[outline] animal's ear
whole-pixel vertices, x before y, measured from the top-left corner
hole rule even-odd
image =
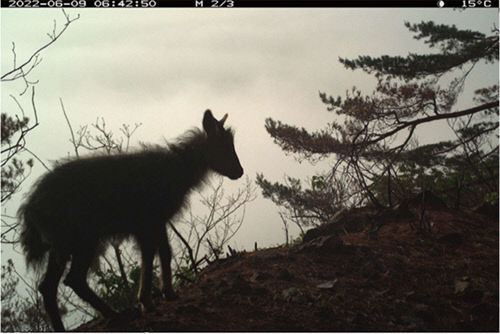
[[[207,134],[210,135],[215,135],[217,131],[218,126],[217,121],[213,116],[210,110],[208,109],[207,109],[204,114],[203,121],[203,127]]]

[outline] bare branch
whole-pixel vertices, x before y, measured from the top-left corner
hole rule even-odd
[[[20,65],[14,68],[1,76],[1,81],[16,80],[8,77],[14,75],[14,79],[18,73],[23,72],[25,66],[29,64],[35,59],[37,58],[40,53],[51,45],[58,40],[60,36],[64,33],[71,23],[79,19],[80,15],[78,14],[75,18],[71,19],[63,9],[63,13],[66,19],[66,21],[63,28],[56,34],[55,29],[53,33],[54,34],[49,42],[43,45],[38,49],[24,62]],[[20,75],[24,76],[25,74]]]

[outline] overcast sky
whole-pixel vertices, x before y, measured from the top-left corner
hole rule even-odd
[[[300,177],[310,176],[325,167],[297,163],[292,156],[286,156],[264,130],[264,120],[269,117],[312,130],[322,128],[335,116],[328,112],[318,97],[318,91],[341,96],[354,85],[368,93],[374,88],[375,79],[362,72],[346,70],[338,61],[339,57],[354,58],[360,55],[402,55],[429,51],[423,42],[414,40],[404,25],[405,21],[416,23],[429,20],[488,33],[498,24],[498,9],[457,11],[445,9],[169,9],[152,9],[90,9],[66,10],[71,17],[80,16],[56,43],[42,53],[43,60],[30,77],[40,81],[36,87],[36,101],[41,125],[28,137],[28,147],[47,163],[65,156],[72,151],[68,131],[59,102],[61,97],[74,127],[94,122],[97,117],[104,117],[109,128],[117,130],[123,124],[143,123],[134,136],[134,145],[139,141],[161,143],[163,138],[172,139],[194,126],[201,126],[203,110],[210,108],[218,119],[228,112],[228,123],[236,130],[235,145],[246,174],[253,181],[258,172],[273,181],[282,181],[285,175]],[[58,30],[65,21],[61,11],[56,9],[1,9],[2,74],[12,67],[12,42],[15,42],[18,64],[46,41],[56,19]],[[285,242],[277,208],[269,200],[263,199],[258,189],[258,198],[248,205],[244,224],[232,245],[239,249],[250,249],[256,240],[261,248]],[[498,82],[498,65],[478,66],[466,87],[468,91]],[[19,87],[11,84],[2,84],[2,111],[14,112],[17,108],[9,95],[19,93]],[[44,171],[38,163],[21,194]],[[431,128],[420,142],[446,134]],[[232,181],[226,180],[227,192],[244,184],[244,180]],[[12,215],[19,203],[17,199],[4,208]],[[26,109],[30,111],[29,100],[20,98]],[[467,100],[462,107],[471,107]]]

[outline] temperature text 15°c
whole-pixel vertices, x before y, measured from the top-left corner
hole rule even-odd
[[[468,8],[481,7],[488,8],[492,7],[492,0],[462,0],[462,7],[464,8]]]

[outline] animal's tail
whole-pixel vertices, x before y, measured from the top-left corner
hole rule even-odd
[[[18,211],[18,216],[22,221],[22,231],[20,237],[20,241],[25,254],[27,265],[35,267],[41,263],[45,257],[45,253],[49,250],[50,246],[49,244],[43,242],[42,236],[40,232],[37,228],[37,219],[35,215],[31,214],[29,206],[26,203],[20,207]]]

